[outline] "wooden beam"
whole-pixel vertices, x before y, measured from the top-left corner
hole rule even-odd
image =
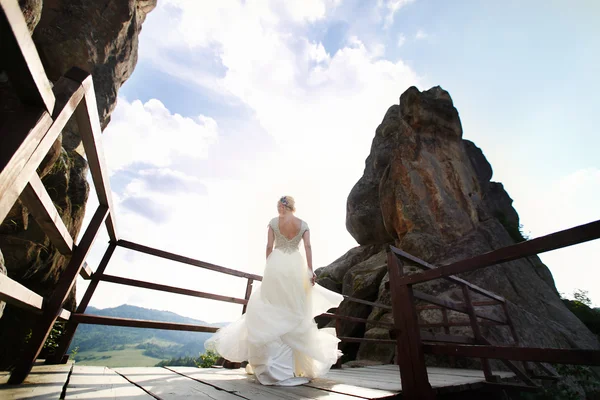
[[[443,342],[453,343],[468,344],[476,344],[475,339],[471,337],[465,336],[438,333],[423,331],[420,333],[422,341]]]
[[[473,306],[479,307],[486,306],[493,306],[505,304],[506,303],[499,303],[496,301],[482,301],[478,302],[473,302]],[[416,306],[416,311],[419,311],[435,309],[440,310],[444,309],[444,307],[436,305],[420,305]],[[456,304],[458,304],[463,306],[466,304],[457,302]]]
[[[118,237],[114,219],[115,215],[110,184],[108,177],[108,170],[106,166],[101,137],[101,129],[98,112],[93,82],[91,74],[79,68],[73,68],[65,74],[65,77],[81,85],[85,91],[85,96],[75,111],[76,118],[93,181],[100,204],[109,207],[109,215],[106,221],[106,225],[109,235],[111,241],[117,241]]]
[[[53,89],[56,96],[55,110],[51,117],[46,114],[40,114],[36,123],[24,123],[20,125],[14,121],[31,116],[27,113],[19,113],[13,117],[6,123],[2,123],[0,132],[3,142],[0,160],[3,166],[0,176],[0,220],[4,219],[14,204],[57,138],[68,121],[77,105],[83,97],[83,88],[69,79],[61,78],[55,85]],[[4,150],[4,138],[10,137],[15,134],[14,139],[7,139],[10,149]]]
[[[157,329],[199,332],[215,332],[220,328],[199,325],[189,324],[175,323],[156,321],[131,319],[125,318],[108,317],[88,314],[78,314],[76,313],[71,315],[71,320],[72,320],[78,323],[89,324],[114,326],[131,327]]]
[[[463,260],[420,273],[406,276],[402,278],[402,284],[415,284],[441,278],[445,278],[455,274],[470,272],[483,268],[515,260],[582,243],[600,238],[600,220],[590,223],[554,233],[538,238],[530,240],[489,252],[469,259]]]
[[[596,366],[600,365],[600,350],[563,349],[545,348],[531,348],[504,346],[474,345],[446,344],[423,344],[423,348],[425,353],[437,355],[449,355],[465,357],[482,358],[519,361],[532,361],[563,364],[570,364]]]
[[[253,280],[253,279],[248,278],[247,281],[246,290],[244,299],[246,300],[246,303],[243,305],[242,314],[246,314],[248,299],[249,301],[252,292]]]
[[[46,234],[57,249],[64,255],[71,255],[73,247],[73,240],[69,232],[38,175],[34,173],[20,196],[21,200],[35,219],[38,224]]]
[[[109,245],[102,258],[95,273],[92,275],[92,279],[85,293],[76,310],[76,313],[80,314],[84,313],[99,283],[97,277],[103,274],[116,248],[116,243],[112,242]],[[58,346],[53,354],[45,361],[50,364],[56,364],[61,363],[70,345],[78,326],[77,322],[71,319],[66,325]]]
[[[108,208],[101,204],[96,211],[81,240],[73,254],[66,268],[61,275],[58,283],[47,303],[43,306],[43,313],[32,330],[32,335],[20,358],[17,362],[9,380],[9,384],[18,384],[22,383],[29,373],[43,346],[62,308],[62,305],[68,296],[74,284],[87,255],[97,236],[99,229],[103,223],[108,213]]]
[[[44,301],[43,297],[3,274],[0,274],[0,300],[20,308],[31,312],[35,314],[41,314]],[[61,308],[58,318],[64,321],[68,320],[70,317],[70,312]]]
[[[477,315],[474,308],[472,304],[472,299],[469,288],[465,285],[461,285],[468,316],[471,323],[471,328],[474,336],[478,343],[482,345],[483,337],[480,328],[478,324]],[[485,377],[488,382],[494,381],[494,379],[488,359],[483,358],[481,359],[483,372]]]
[[[396,340],[388,339],[379,339],[367,338],[345,337],[338,337],[342,342],[359,343],[381,344],[390,345],[396,345],[397,341]]]
[[[364,300],[356,298],[351,297],[346,295],[343,295],[344,299],[351,302],[355,302],[360,304],[369,305],[373,307],[375,307],[387,310],[392,310],[392,306],[390,306],[383,304]]]
[[[36,311],[41,312],[43,304],[43,297],[3,274],[0,274],[0,301],[4,301],[7,303],[29,311]]]
[[[36,48],[17,0],[0,0],[0,34],[2,38],[2,49],[3,65],[10,79],[11,86],[16,90],[21,101],[25,104],[44,107],[51,114],[55,105],[55,98],[52,91],[52,87],[48,79]]]
[[[421,300],[449,309],[466,314],[468,314],[468,310],[466,306],[462,303],[458,303],[453,301],[441,299],[431,295],[418,291],[414,290],[414,297]],[[482,312],[475,311],[475,315],[480,318],[506,325],[506,321],[504,321],[495,317],[481,313]]]
[[[324,313],[319,315],[319,317],[323,317],[338,320],[361,323],[369,324],[386,327],[392,329],[394,328],[394,324],[389,322],[382,321],[348,316],[329,313]]]
[[[89,266],[87,262],[84,262],[80,272],[80,276],[85,280],[89,280],[92,279],[93,275],[93,272]]]
[[[124,240],[119,240],[117,243],[118,246],[144,253],[194,266],[234,276],[251,279],[259,281],[262,281],[262,277],[258,275],[248,273],[228,268],[209,263],[183,256],[161,250],[156,249]]]
[[[470,322],[466,320],[460,321],[451,321],[436,323],[422,323],[418,325],[423,329],[438,328],[461,327],[467,327],[471,326]],[[478,322],[480,326],[505,326],[505,323],[490,321],[484,321],[486,320]]]
[[[149,289],[172,293],[182,294],[189,296],[202,298],[245,305],[248,300],[232,297],[203,292],[187,289],[158,284],[121,277],[104,274],[100,274],[94,278],[101,281]]]
[[[460,284],[465,284],[472,290],[477,293],[502,303],[506,301],[504,298],[478,286],[470,283],[469,282],[455,276],[446,276],[444,278],[455,283]],[[425,270],[433,270],[439,268],[426,262],[393,246],[390,247],[393,253],[404,259],[413,263],[418,267]]]

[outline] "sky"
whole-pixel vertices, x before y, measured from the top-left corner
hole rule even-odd
[[[600,4],[594,0],[466,1],[445,2],[432,0],[299,0],[295,1],[241,0],[202,1],[190,0],[159,0],[157,8],[149,14],[140,35],[139,58],[135,71],[119,92],[118,104],[103,137],[120,238],[235,269],[263,274],[268,221],[276,215],[276,200],[284,194],[296,197],[298,216],[307,221],[311,229],[315,269],[329,264],[357,244],[345,229],[346,200],[351,189],[361,176],[376,128],[390,105],[398,104],[400,95],[411,85],[425,91],[436,84],[449,91],[460,114],[465,138],[474,141],[483,151],[494,170],[493,181],[502,182],[520,216],[524,232],[532,238],[600,219],[600,156],[600,137],[595,116],[600,90],[600,26],[596,22]],[[117,248],[106,273],[240,298],[244,296],[245,280]],[[241,306],[101,282],[90,304],[102,308],[126,304],[171,311],[208,322],[231,321],[241,313]],[[600,307],[600,240],[540,255],[552,272],[559,291],[569,296],[575,289],[587,290],[594,304]],[[87,261],[94,271],[107,245],[108,236],[103,231]],[[87,210],[86,225],[98,202],[92,192]],[[88,282],[78,279],[78,300],[83,296]]]

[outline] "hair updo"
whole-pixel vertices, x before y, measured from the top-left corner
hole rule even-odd
[[[279,201],[285,208],[293,212],[297,211],[296,210],[295,205],[295,201],[293,197],[289,196],[282,196]]]

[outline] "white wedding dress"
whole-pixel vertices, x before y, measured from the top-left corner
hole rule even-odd
[[[338,346],[339,340],[335,335],[335,329],[329,328],[318,329],[313,317],[339,306],[344,297],[317,284],[313,286],[310,281],[311,274],[299,249],[300,242],[304,233],[310,228],[303,220],[299,232],[294,238],[288,239],[280,233],[277,217],[269,222],[275,237],[274,249],[267,259],[262,284],[251,295],[246,312],[240,319],[221,329],[205,342],[205,349],[214,351],[227,360],[234,362],[248,361],[247,372],[255,375],[259,382],[264,385],[281,385],[288,386],[306,383],[311,379],[326,374],[341,355]]]

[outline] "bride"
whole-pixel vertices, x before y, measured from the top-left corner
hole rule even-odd
[[[205,344],[205,348],[216,352],[222,357],[233,362],[248,361],[247,372],[254,375],[262,385],[292,386],[307,383],[310,379],[324,375],[342,354],[337,348],[339,340],[333,328],[318,329],[313,317],[338,306],[343,299],[341,295],[326,289],[315,283],[316,276],[313,271],[309,228],[306,222],[294,216],[295,202],[291,196],[282,196],[277,204],[279,216],[271,220],[268,227],[267,259],[261,286],[253,292],[248,302],[247,311],[241,318],[216,332]],[[302,239],[306,253],[306,262],[298,249]]]

